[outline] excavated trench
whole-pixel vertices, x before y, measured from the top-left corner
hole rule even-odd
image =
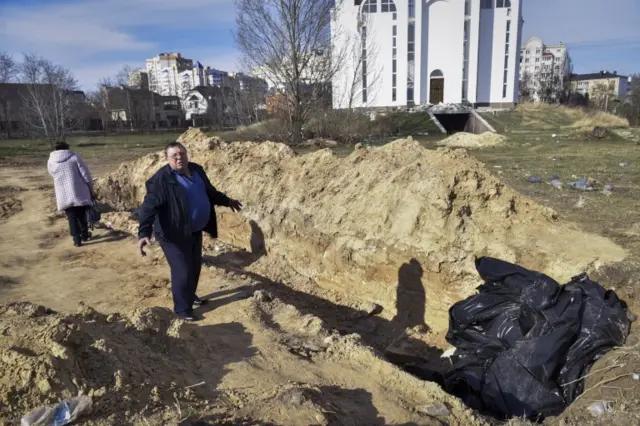
[[[409,325],[425,324],[436,333],[447,329],[447,310],[453,303],[471,294],[479,282],[474,266],[475,257],[483,255],[497,257],[566,280],[592,266],[623,259],[625,251],[610,240],[571,229],[558,221],[555,213],[507,187],[479,162],[461,150],[426,150],[415,141],[399,140],[378,148],[359,148],[345,158],[339,158],[328,149],[300,156],[283,144],[239,142],[228,144],[207,137],[198,130],[190,130],[180,138],[189,148],[190,160],[203,165],[216,188],[245,203],[243,214],[235,214],[223,208],[218,210],[220,237],[223,241],[249,250],[263,239],[269,254],[263,263],[274,263],[266,272],[269,279],[285,282],[292,275],[303,277],[321,289],[343,295],[346,299],[378,304],[383,310],[380,316],[389,320],[402,318]],[[97,182],[96,189],[115,209],[127,210],[139,207],[145,194],[145,182],[165,161],[158,152],[121,167]],[[586,244],[593,249],[581,250]]]
[[[221,240],[241,250],[219,253],[207,252],[205,264],[244,272],[254,281],[253,290],[266,289],[303,313],[311,313],[342,334],[358,333],[366,344],[384,352],[389,360],[400,364],[426,358],[438,369],[441,351],[447,347],[444,337],[448,326],[448,310],[451,305],[473,293],[480,281],[473,266],[477,256],[492,256],[543,272],[563,282],[590,268],[624,259],[626,251],[607,239],[575,230],[559,221],[555,213],[507,187],[480,163],[463,151],[444,149],[430,152],[411,140],[399,140],[378,148],[358,148],[345,158],[339,158],[328,149],[300,156],[283,144],[239,142],[228,144],[207,137],[198,130],[190,130],[179,139],[188,147],[190,160],[202,165],[217,188],[245,204],[243,214],[234,214],[223,208],[217,211]],[[165,162],[160,152],[124,165],[96,183],[96,192],[118,210],[139,208],[145,193],[145,181]],[[211,240],[204,247],[212,248]]]

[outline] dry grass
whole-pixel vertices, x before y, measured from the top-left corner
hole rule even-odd
[[[590,131],[597,126],[612,129],[629,129],[629,123],[627,119],[599,111],[582,108],[571,108],[559,105],[525,103],[520,105],[514,110],[500,112],[496,114],[484,114],[485,118],[499,131],[512,132],[555,130],[559,132],[569,130],[582,130],[586,129]]]
[[[571,127],[579,129],[586,129],[590,130],[596,127],[600,127],[612,129],[623,128],[629,128],[629,123],[628,119],[599,111],[593,113],[586,113],[586,115],[575,122]]]

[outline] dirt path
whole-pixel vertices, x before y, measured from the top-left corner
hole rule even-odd
[[[22,189],[18,195],[22,203],[22,210],[0,223],[0,259],[5,279],[9,284],[0,289],[0,301],[22,300],[42,304],[56,310],[71,312],[76,310],[80,301],[101,311],[108,312],[130,309],[139,305],[144,298],[135,281],[151,281],[167,276],[163,266],[156,268],[148,268],[148,263],[134,256],[135,252],[134,246],[124,235],[100,229],[94,231],[94,239],[80,250],[73,246],[64,215],[56,214],[49,176],[43,173],[23,178],[24,170],[2,169],[0,176],[5,185]]]
[[[88,351],[77,359],[99,363],[91,367],[101,375],[80,378],[80,386],[93,390],[95,407],[94,424],[170,424],[186,418],[236,422],[239,418],[248,422],[235,424],[304,424],[432,425],[443,424],[440,420],[419,414],[415,408],[439,401],[447,401],[452,412],[446,424],[474,425],[484,424],[433,384],[420,381],[402,372],[362,345],[357,338],[328,338],[328,330],[320,319],[270,297],[251,297],[258,283],[249,275],[228,273],[224,268],[204,267],[199,293],[212,301],[202,312],[204,320],[184,336],[183,356],[166,347],[154,348],[159,341],[129,327],[127,333],[114,332],[107,317],[91,315],[88,323],[83,315],[63,321],[80,321],[80,328],[88,327],[81,340],[91,347],[106,347],[108,355],[102,355],[97,362]],[[0,287],[0,305],[11,302],[32,302],[54,309],[64,316],[76,312],[82,303],[106,314],[156,306],[149,316],[161,311],[172,321],[168,269],[157,245],[146,258],[140,257],[130,236],[103,229],[96,230],[92,241],[81,248],[74,248],[63,216],[55,215],[49,177],[43,173],[22,179],[23,170],[2,169],[0,176],[5,185],[22,188],[18,195],[22,203],[22,210],[0,223],[0,261],[2,268]],[[41,325],[16,307],[0,315],[0,349],[11,351],[17,344],[24,353],[46,354],[54,349],[44,344],[43,331],[31,332]],[[0,415],[0,420],[15,419],[34,404],[54,401],[33,396],[36,383],[28,384],[20,404]],[[162,390],[174,387],[178,383],[182,386],[197,385],[197,397],[165,401],[154,395],[153,385]],[[136,387],[141,368],[151,370]],[[4,385],[12,386],[10,368],[7,383],[0,379],[0,392]],[[133,380],[128,388],[114,384],[114,376],[115,382]],[[126,388],[127,403],[118,399]],[[167,358],[158,361],[155,354],[163,352]],[[96,329],[87,324],[101,324],[102,328]]]

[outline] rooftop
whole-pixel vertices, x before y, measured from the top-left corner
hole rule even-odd
[[[579,81],[592,80],[608,78],[621,78],[626,79],[629,77],[621,75],[618,75],[616,71],[612,72],[606,71],[601,71],[597,73],[581,74],[572,74],[572,81]]]

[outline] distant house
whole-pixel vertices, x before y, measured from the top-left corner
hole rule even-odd
[[[106,121],[110,122],[108,127],[120,127],[138,130],[167,127],[181,127],[183,119],[182,105],[178,96],[163,96],[152,91],[135,89],[124,86],[119,87],[102,87],[102,109],[106,116]]]
[[[202,126],[213,126],[222,127],[226,124],[225,115],[226,102],[225,101],[225,93],[228,100],[231,94],[231,90],[215,87],[200,86],[188,91],[182,102],[182,107],[184,111],[187,122],[191,121],[191,125],[195,127]]]
[[[584,95],[588,94],[590,99],[594,99],[608,96],[612,98],[622,98],[628,95],[629,91],[629,77],[620,75],[615,72],[601,71],[597,73],[585,74],[575,74],[571,76],[571,86],[573,91]]]

